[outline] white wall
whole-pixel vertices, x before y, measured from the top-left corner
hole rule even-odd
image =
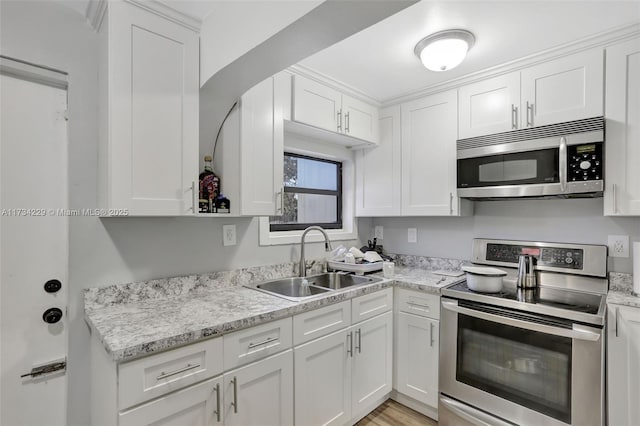
[[[463,259],[471,259],[471,239],[476,238],[488,238],[597,244],[607,244],[607,235],[629,235],[631,241],[640,241],[640,218],[615,218],[603,216],[603,199],[572,199],[489,201],[475,203],[475,216],[458,218],[442,217],[378,218],[373,220],[373,225],[384,225],[384,238],[381,242],[385,250],[392,253],[410,254]],[[632,269],[631,258],[610,258],[609,270],[630,273]],[[407,230],[410,226],[418,229],[418,243],[407,243]]]
[[[82,296],[84,288],[149,279],[292,261],[298,261],[299,247],[290,245],[267,247],[258,247],[258,220],[246,218],[213,219],[209,218],[128,218],[100,219],[93,217],[70,217],[70,266],[69,299],[68,321],[70,341],[68,359],[69,398],[68,405],[68,425],[73,426],[89,425],[89,332],[84,320]],[[13,1],[1,0],[0,54],[56,68],[69,72],[69,158],[70,209],[96,208],[97,168],[97,36],[78,13],[49,1],[18,0]],[[236,224],[238,246],[222,247],[222,224]],[[323,251],[322,243],[308,246],[308,258],[320,256]],[[363,230],[370,230],[370,221],[364,220]],[[355,240],[347,243],[359,245]]]

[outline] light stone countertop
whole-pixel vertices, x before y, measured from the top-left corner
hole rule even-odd
[[[438,294],[441,288],[463,280],[465,276],[455,277],[440,276],[421,268],[396,266],[394,278],[318,296],[301,302],[294,302],[245,287],[242,285],[293,275],[293,270],[286,265],[275,265],[271,267],[261,267],[216,273],[205,276],[190,276],[90,289],[85,291],[85,320],[114,361],[126,361],[142,356],[216,336],[307,311],[393,286]]]
[[[640,297],[633,294],[632,289],[633,288],[632,281],[632,275],[620,273],[611,272],[609,276],[609,291],[607,295],[607,304],[615,304],[640,308]]]

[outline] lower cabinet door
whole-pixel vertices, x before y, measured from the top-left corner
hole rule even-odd
[[[397,338],[396,363],[397,391],[432,407],[438,407],[438,363],[439,341],[439,321],[406,313],[400,312],[397,317],[397,328],[398,334]]]
[[[345,329],[294,348],[294,362],[296,395],[295,400],[295,424],[299,426],[340,425],[345,424],[351,420],[351,375],[353,348],[353,336],[350,329]]]
[[[363,322],[352,327],[354,343],[354,351],[352,377],[352,418],[359,418],[376,408],[382,398],[392,390],[393,318],[393,313],[390,311],[386,313]]]
[[[162,426],[209,426],[222,424],[223,419],[221,410],[222,406],[221,394],[222,390],[222,378],[218,377],[184,389],[159,398],[151,402],[121,413],[119,419],[119,426],[141,426],[145,425]]]
[[[293,353],[291,349],[282,353],[231,371],[224,375],[224,398],[225,426],[254,426],[293,425]]]

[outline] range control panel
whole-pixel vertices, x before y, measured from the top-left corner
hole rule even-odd
[[[567,146],[567,166],[568,164],[567,179],[570,182],[575,182],[597,180],[603,179],[603,146],[602,142],[579,145]]]
[[[486,260],[509,263],[518,264],[519,256],[523,254],[529,254],[537,259],[536,265],[543,266],[581,270],[583,266],[584,253],[582,249],[572,248],[550,247],[539,247],[507,244],[487,243]]]

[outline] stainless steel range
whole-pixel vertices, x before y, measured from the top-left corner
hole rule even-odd
[[[604,425],[604,328],[607,285],[606,272],[607,246],[514,241],[474,239],[472,261],[477,264],[498,266],[508,273],[499,293],[476,293],[463,282],[442,290],[441,317],[439,425]],[[516,282],[519,257],[523,254],[533,256],[538,287],[533,289],[518,289]]]

